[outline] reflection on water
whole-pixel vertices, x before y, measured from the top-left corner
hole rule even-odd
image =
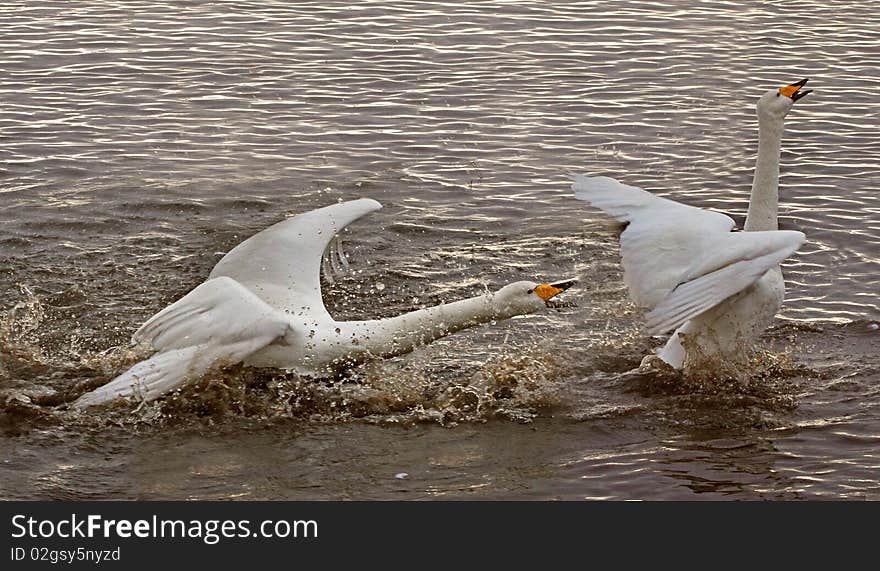
[[[0,491],[3,497],[100,498],[749,498],[878,497],[880,261],[879,31],[871,3],[765,2],[746,10],[736,4],[692,2],[470,3],[251,3],[157,5],[145,2],[48,2],[0,7],[4,28],[0,58],[0,270],[0,430]],[[581,287],[566,294],[578,305],[462,333],[405,357],[369,365],[336,384],[316,385],[288,375],[234,368],[163,404],[80,417],[56,407],[70,394],[109,379],[137,356],[119,349],[143,320],[202,281],[225,250],[287,214],[358,196],[377,198],[386,207],[352,228],[346,241],[355,273],[324,292],[328,306],[343,318],[392,314],[465,296],[520,279],[581,275]],[[763,90],[808,76],[816,90],[789,115],[782,153],[781,226],[804,231],[809,241],[785,265],[788,298],[748,388],[682,386],[669,379],[636,378],[627,373],[657,341],[644,337],[623,288],[613,228],[570,198],[566,172],[603,173],[695,205],[744,216],[758,138],[753,103]]]

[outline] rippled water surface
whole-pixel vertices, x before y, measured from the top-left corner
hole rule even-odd
[[[0,7],[0,438],[0,495],[5,498],[244,498],[248,499],[589,498],[706,499],[880,498],[880,28],[871,2],[651,2],[291,3],[267,2],[11,2]],[[66,410],[70,398],[113,377],[139,357],[124,349],[137,325],[205,279],[220,256],[244,238],[293,213],[363,195],[378,199],[386,208],[353,225],[345,237],[354,273],[325,289],[325,302],[338,317],[385,316],[470,295],[520,279],[583,278],[565,307],[457,334],[409,355],[360,367],[341,380],[315,383],[290,374],[233,367],[159,403],[79,414]],[[743,221],[758,138],[753,106],[760,93],[806,76],[815,92],[798,103],[787,119],[782,156],[781,227],[804,231],[809,241],[786,263],[787,303],[762,343],[746,386],[725,378],[697,381],[631,372],[660,340],[646,337],[622,283],[614,230],[601,215],[572,200],[566,172],[602,173],[693,205],[724,211]]]

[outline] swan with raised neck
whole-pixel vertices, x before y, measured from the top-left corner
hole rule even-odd
[[[749,356],[754,342],[774,318],[784,300],[784,282],[779,264],[804,242],[805,236],[800,231],[778,230],[778,190],[780,153],[783,121],[795,102],[811,91],[803,88],[807,79],[767,92],[758,99],[759,147],[745,228],[746,232],[734,232],[735,221],[722,213],[685,205],[606,177],[576,176],[573,185],[574,195],[627,224],[620,237],[625,282],[633,301],[650,310],[646,316],[647,329],[652,335],[674,331],[665,346],[646,358],[642,365],[650,365],[657,358],[676,369],[704,369],[743,363]]]
[[[754,175],[747,216],[744,229],[748,231],[778,230],[778,187],[780,167],[781,142],[784,120],[796,101],[812,91],[800,88],[809,80],[805,79],[780,89],[767,91],[757,102],[757,113],[759,125],[759,142]]]

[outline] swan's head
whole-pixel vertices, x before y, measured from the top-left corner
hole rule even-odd
[[[493,300],[500,314],[510,316],[531,313],[549,306],[553,298],[566,290],[576,283],[575,278],[551,283],[539,283],[528,281],[521,281],[508,284],[495,293]]]
[[[795,102],[812,91],[808,89],[802,89],[809,79],[804,79],[798,82],[776,89],[771,90],[764,94],[759,100],[757,105],[757,109],[759,117],[780,121],[785,118]]]

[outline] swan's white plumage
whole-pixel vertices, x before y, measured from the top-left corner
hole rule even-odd
[[[256,234],[229,251],[218,263],[209,275],[209,279],[224,276],[234,279],[273,307],[294,312],[318,313],[329,317],[322,301],[320,278],[322,257],[328,245],[341,230],[362,216],[381,208],[381,204],[375,200],[364,198],[336,204],[303,213],[276,224]]]
[[[652,333],[662,333],[675,329],[734,295],[744,290],[794,252],[804,242],[804,234],[793,231],[779,231],[776,236],[767,237],[768,242],[780,242],[778,248],[762,254],[767,248],[765,244],[750,244],[742,236],[750,239],[754,236],[743,233],[729,233],[726,239],[742,243],[739,248],[729,249],[725,252],[726,263],[707,273],[700,273],[679,285],[656,305],[647,315],[646,329]],[[715,255],[710,264],[704,266],[713,267],[722,256]]]
[[[800,246],[806,237],[798,231],[732,232],[735,222],[725,214],[689,206],[656,196],[639,188],[621,183],[611,178],[575,175],[573,185],[576,197],[608,213],[618,220],[629,223],[620,238],[622,264],[625,272],[624,279],[632,298],[641,306],[653,309],[648,315],[648,328],[653,334],[671,330],[750,285]]]
[[[572,280],[539,290],[534,282],[515,282],[498,291],[471,298],[407,313],[393,318],[361,321],[335,321],[325,308],[321,296],[320,274],[323,256],[334,237],[350,223],[382,206],[372,199],[360,199],[309,211],[278,223],[242,242],[220,260],[204,283],[151,318],[134,334],[133,340],[158,352],[152,357],[137,364],[107,384],[81,396],[72,406],[82,408],[121,398],[152,400],[197,378],[213,367],[238,363],[262,367],[277,367],[311,375],[325,375],[337,367],[374,357],[397,355],[466,327],[536,311],[545,306],[547,291],[554,295],[572,284]],[[347,263],[338,251],[337,268]]]
[[[236,280],[229,277],[222,276],[207,280],[182,298],[161,311],[144,323],[133,336],[134,341],[147,343],[157,350],[177,349],[202,344],[232,344],[247,340],[267,340],[263,345],[283,335],[289,324],[278,311],[262,300]]]
[[[133,336],[134,341],[148,345],[159,353],[151,358],[136,365],[109,383],[77,400],[77,406],[87,406],[119,398],[136,397],[146,400],[155,398],[218,365],[236,363],[282,337],[288,329],[288,322],[281,313],[264,302],[235,280],[228,277],[219,277],[205,282],[148,320]]]
[[[634,301],[643,307],[654,307],[685,279],[694,260],[707,257],[711,252],[705,249],[704,235],[728,235],[735,225],[734,221],[726,215],[689,206],[656,196],[642,189],[621,183],[609,177],[593,177],[574,175],[573,189],[576,197],[606,212],[619,221],[629,223],[620,238],[624,280]]]
[[[218,355],[216,349],[212,352],[210,346],[195,345],[190,347],[165,351],[158,353],[152,357],[135,365],[109,383],[81,396],[74,404],[77,409],[125,398],[135,398],[139,400],[151,400],[167,392],[178,388],[182,382],[205,372],[209,368],[200,356],[204,355],[209,359]]]
[[[618,220],[628,223],[620,238],[621,255],[625,281],[631,296],[638,304],[651,310],[647,315],[647,327],[650,333],[659,333],[677,328],[749,287],[796,250],[805,240],[803,233],[795,231],[733,232],[735,222],[726,215],[689,206],[656,196],[636,187],[623,184],[611,178],[574,175],[573,189],[577,198],[603,210]]]
[[[659,358],[678,370],[687,366],[689,354],[683,343],[683,336],[687,336],[699,359],[742,361],[755,339],[776,315],[784,299],[784,281],[779,264],[802,244],[806,238],[799,232],[778,230],[778,185],[780,150],[783,122],[795,102],[811,91],[802,89],[808,79],[781,88],[767,91],[758,101],[759,145],[745,231],[732,233],[734,221],[725,215],[680,204],[606,177],[575,176],[573,186],[576,196],[627,224],[620,240],[624,278],[632,299],[650,311],[647,315],[647,327],[652,334],[675,329],[665,346],[656,353]]]
[[[333,322],[323,304],[320,286],[321,261],[326,248],[337,233],[362,216],[381,208],[381,204],[371,199],[361,199],[332,205],[297,215],[267,228],[241,243],[225,255],[214,268],[206,281],[144,323],[133,336],[132,340],[158,352],[153,357],[137,364],[105,385],[82,396],[73,404],[77,407],[85,407],[121,398],[135,397],[144,400],[152,400],[199,377],[213,367],[242,361],[277,341],[304,336],[292,329],[291,314],[300,317],[300,324]]]

